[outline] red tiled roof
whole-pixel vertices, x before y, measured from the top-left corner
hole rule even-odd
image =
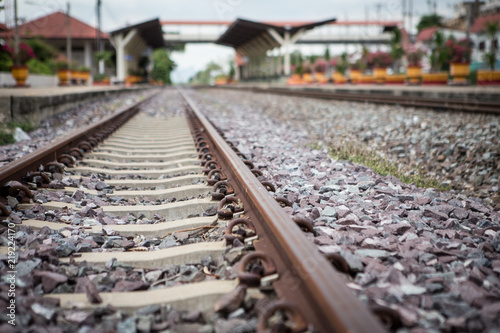
[[[60,11],[53,13],[25,23],[19,26],[19,32],[22,37],[37,36],[42,36],[48,39],[62,39],[67,37],[66,19],[66,14]],[[81,21],[70,16],[70,23],[71,39],[97,39],[97,30],[89,25]],[[102,38],[109,38],[108,34],[104,33],[101,33]]]
[[[479,17],[476,19],[473,25],[470,30],[471,33],[478,33],[486,29],[486,23],[489,22],[498,22],[500,28],[500,13],[496,13],[498,14],[495,14]]]
[[[417,41],[425,42],[430,41],[433,37],[435,33],[439,28],[440,27],[434,26],[436,27],[431,27],[423,29],[420,31],[417,37]]]
[[[8,29],[9,28],[5,25],[1,23],[0,24],[0,31],[7,31]]]

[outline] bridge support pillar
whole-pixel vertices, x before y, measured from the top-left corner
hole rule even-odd
[[[288,76],[291,74],[291,60],[290,49],[293,44],[303,35],[306,30],[303,28],[292,34],[288,31],[285,31],[283,38],[275,29],[269,28],[268,32],[281,46],[284,52],[284,74]]]

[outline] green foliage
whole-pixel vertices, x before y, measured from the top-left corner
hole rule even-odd
[[[36,37],[38,38],[32,38],[26,41],[26,44],[29,45],[35,54],[36,55],[36,59],[42,62],[50,62],[56,57],[57,53],[56,49],[50,45],[45,41],[43,39]]]
[[[418,32],[426,28],[433,27],[435,26],[442,27],[442,16],[436,14],[432,14],[430,15],[423,15],[417,25],[417,28]]]
[[[93,81],[96,82],[101,82],[108,78],[108,76],[107,75],[98,73],[99,74],[94,75],[93,77]]]
[[[69,65],[67,61],[65,60],[60,60],[56,62],[55,65],[56,70],[67,70],[69,69]]]
[[[496,50],[494,49],[484,53],[483,56],[483,61],[488,65],[489,69],[494,70],[497,58]]]
[[[231,79],[233,79],[235,75],[235,71],[234,62],[232,59],[229,64],[229,68],[228,77]]]
[[[113,67],[114,66],[113,55],[114,55],[112,51],[104,51],[102,52],[96,52],[94,55],[95,58],[97,62],[103,60],[105,65],[109,67]]]
[[[330,52],[328,44],[325,49],[324,58],[327,63],[329,62],[330,58]]]
[[[347,70],[349,66],[349,64],[347,58],[347,53],[343,52],[341,56],[341,60],[336,64],[336,70],[343,75],[345,75],[345,73]]]
[[[15,140],[12,134],[11,133],[3,132],[5,131],[0,131],[0,146],[6,145],[9,144],[15,143]]]
[[[12,66],[13,64],[13,63],[12,59],[8,53],[4,51],[0,48],[0,71],[8,72]]]
[[[29,69],[29,73],[36,74],[49,75],[53,75],[55,72],[55,66],[53,62],[52,61],[48,61],[44,62],[38,59],[32,59],[27,62],[27,65]]]
[[[399,60],[404,56],[405,52],[402,46],[402,35],[400,30],[396,28],[396,29],[393,30],[393,37],[390,42],[391,48],[390,54],[394,60],[398,61]]]
[[[430,62],[432,65],[432,71],[436,72],[439,71],[448,71],[450,62],[452,56],[450,48],[446,47],[446,40],[443,32],[437,30],[433,37],[432,44],[432,49],[431,53],[429,57]]]
[[[171,59],[167,50],[165,49],[158,49],[153,52],[153,58],[154,66],[152,71],[151,76],[154,80],[162,82],[166,84],[171,84],[170,73],[174,69],[176,65]]]
[[[303,69],[302,65],[300,65],[296,67],[294,73],[297,74],[302,75],[303,73]]]
[[[493,45],[495,40],[499,29],[499,24],[498,22],[488,21],[490,22],[486,22],[486,28],[483,32],[489,37],[490,41],[490,50],[483,55],[483,61],[485,61],[488,65],[488,67],[492,70],[494,70],[497,58],[497,51]]]
[[[12,129],[14,129],[18,127],[22,129],[22,130],[26,132],[30,132],[36,129],[36,127],[30,122],[22,122],[11,121],[7,122],[7,128]]]
[[[199,84],[211,84],[214,78],[215,77],[221,74],[223,74],[222,71],[222,67],[216,63],[215,62],[212,62],[208,63],[205,69],[196,73],[190,80],[190,83]]]
[[[376,172],[384,176],[390,175],[398,178],[403,182],[407,184],[414,184],[419,187],[428,188],[436,188],[440,190],[449,190],[449,187],[440,183],[437,179],[428,176],[425,170],[418,168],[414,170],[402,165],[398,165],[391,161],[378,155],[376,152],[367,150],[360,145],[355,144],[351,142],[340,142],[329,147],[330,154],[334,159],[346,160],[372,168]]]

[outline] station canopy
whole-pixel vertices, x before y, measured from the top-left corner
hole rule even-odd
[[[146,49],[157,49],[165,46],[161,24],[158,18],[138,24],[129,26],[110,33],[112,41],[116,51],[116,74],[118,81],[124,81],[128,72],[138,69],[138,62]]]
[[[127,36],[130,32],[135,30],[146,45],[154,49],[166,46],[163,37],[163,33],[161,24],[158,18],[148,21],[134,25],[128,26],[124,28],[110,32],[110,36],[122,35]]]
[[[230,25],[223,35],[220,36],[216,43],[221,45],[230,46],[238,50],[255,42],[262,46],[264,50],[267,50],[282,46],[282,44],[279,37],[284,40],[287,36],[293,36],[300,32],[303,32],[328,23],[336,21],[336,19],[330,19],[322,21],[299,25],[276,25],[268,23],[257,22],[239,18]]]

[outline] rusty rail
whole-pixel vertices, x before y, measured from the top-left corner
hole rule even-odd
[[[233,87],[222,87],[225,89],[247,90],[257,93],[269,93],[282,95],[333,100],[340,100],[372,103],[381,104],[395,104],[403,106],[418,107],[424,107],[441,110],[445,109],[447,110],[468,112],[483,113],[500,114],[500,103],[493,101],[484,101],[480,99],[480,95],[476,98],[468,100],[466,99],[462,100],[449,98],[434,98],[408,95],[400,96],[378,93],[369,93],[339,92],[323,90],[319,89],[315,90],[311,88],[304,89],[300,88],[288,88],[270,87],[266,88],[256,87],[247,88]]]
[[[185,92],[180,91],[190,108],[191,117],[209,136],[208,145],[214,148],[214,154],[219,155],[217,159],[234,189],[235,195],[243,202],[245,213],[255,225],[258,237],[254,244],[257,251],[267,254],[274,261],[279,278],[272,284],[279,296],[295,306],[320,332],[385,332],[381,324],[344,284],[342,279],[332,266],[304,235],[300,229],[269,194],[265,186],[261,184],[248,167],[225,141]]]
[[[0,186],[8,181],[14,180],[20,181],[30,172],[37,171],[39,167],[55,161],[63,154],[67,154],[71,149],[75,148],[85,150],[84,146],[80,147],[82,143],[85,144],[97,135],[103,138],[118,128],[135,114],[139,111],[139,106],[154,96],[154,93],[143,100],[131,106],[123,107],[113,114],[108,116],[100,121],[68,135],[52,144],[46,146],[31,153],[0,168]]]

